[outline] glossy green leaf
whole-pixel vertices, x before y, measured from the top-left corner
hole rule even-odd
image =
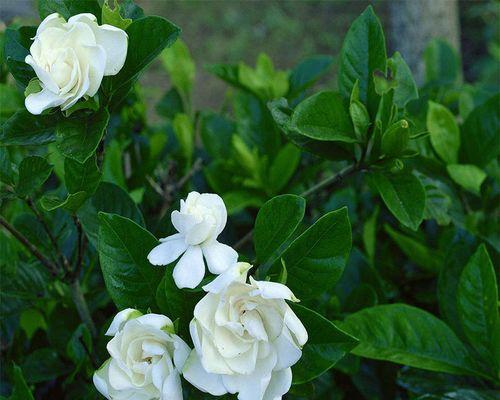
[[[475,164],[480,167],[486,166],[489,162],[500,154],[500,115],[498,111],[498,107],[500,103],[500,94],[494,96],[484,103],[470,112],[462,127],[461,134],[462,149],[463,156],[467,163]]]
[[[354,355],[393,362],[427,370],[457,374],[476,375],[476,369],[464,345],[446,324],[426,311],[404,304],[392,304],[388,305],[380,305],[362,310],[347,317],[340,327],[359,339],[359,345],[351,351]]]
[[[67,21],[71,16],[82,13],[90,13],[100,18],[101,14],[101,8],[97,0],[38,0],[38,9],[41,20],[53,13],[58,13],[63,16]]]
[[[465,189],[477,195],[480,195],[480,189],[482,184],[487,176],[485,172],[481,169],[475,165],[468,165],[452,164],[447,166],[447,170],[451,178],[458,184]]]
[[[384,34],[379,20],[370,5],[352,24],[345,37],[340,56],[339,72],[338,77],[339,81],[339,90],[343,97],[348,98],[356,81],[359,81],[359,93],[360,99],[367,107],[372,117],[377,109],[378,101],[378,97],[375,91],[373,77],[373,73],[378,70],[385,75],[386,71],[386,51]]]
[[[358,141],[354,135],[354,130],[349,115],[341,97],[338,93],[328,91],[324,91],[314,95],[301,102],[294,111],[291,118],[291,126],[302,135],[306,136],[313,139],[328,141],[337,141],[351,143]]]
[[[92,195],[96,190],[100,182],[101,174],[97,166],[95,155],[86,160],[83,164],[70,158],[65,158],[64,163],[65,183],[69,193],[76,193],[82,191],[86,192],[88,196]]]
[[[18,180],[18,173],[14,170],[15,165],[11,161],[10,155],[8,149],[4,147],[0,147],[0,181],[8,185],[14,186],[16,181]]]
[[[33,68],[25,62],[25,58],[29,53],[29,49],[32,43],[31,39],[36,35],[36,27],[20,27],[16,29],[12,28],[8,28],[5,33],[5,40],[4,55],[6,64],[9,70],[15,79],[23,88],[27,86],[30,81],[35,75]]]
[[[369,179],[381,196],[387,207],[396,218],[404,225],[416,231],[423,218],[423,214],[425,206],[425,192],[423,187],[417,177],[410,173],[401,172],[392,174],[377,172],[369,175]]]
[[[402,155],[406,149],[408,145],[409,139],[409,123],[403,119],[396,122],[389,126],[382,136],[381,141],[381,150],[383,154],[389,157],[397,157]]]
[[[109,119],[109,114],[107,110],[103,109],[98,112],[84,117],[80,116],[65,119],[59,122],[56,129],[57,149],[66,157],[72,158],[78,162],[83,163],[92,156],[95,152],[100,142],[104,135]]]
[[[269,169],[269,187],[273,193],[279,193],[287,184],[294,174],[300,162],[301,152],[296,146],[291,143],[286,143],[278,153],[272,162]]]
[[[211,157],[216,159],[227,158],[230,156],[231,146],[231,140],[232,136],[236,130],[235,124],[231,121],[218,114],[212,113],[203,113],[200,122],[200,135],[205,149]]]
[[[19,171],[18,182],[16,186],[16,192],[19,196],[24,197],[32,193],[41,187],[51,174],[53,167],[43,157],[35,156],[31,156],[23,159],[19,167]]]
[[[80,208],[87,198],[87,193],[83,191],[79,191],[79,192],[68,194],[65,198],[61,198],[57,196],[49,194],[48,195],[44,195],[40,201],[40,203],[46,211],[52,211],[56,210],[60,208],[64,209],[72,213],[74,213]]]
[[[299,299],[305,299],[319,296],[323,292],[329,289],[338,281],[345,267],[352,244],[351,227],[348,216],[346,207],[327,213],[318,220],[295,240],[290,245],[281,256],[285,263],[288,274],[287,284]]]
[[[165,269],[151,265],[147,259],[148,252],[159,243],[154,236],[130,219],[114,214],[99,212],[99,219],[100,224],[99,231],[98,250],[101,267],[108,292],[116,305],[120,309],[131,307],[146,310],[154,305],[157,287],[162,278]]]
[[[18,146],[35,145],[47,144],[55,140],[55,132],[58,119],[57,115],[35,115],[31,114],[26,110],[20,110],[10,117],[2,126],[2,131],[0,134],[0,145],[9,146],[14,145]]]
[[[302,357],[292,369],[293,375],[293,384],[299,384],[305,383],[317,377],[330,369],[356,346],[358,342],[356,338],[341,330],[333,323],[314,311],[297,304],[293,304],[292,309],[305,327],[308,333],[308,340],[303,349]]]
[[[457,294],[458,310],[464,333],[472,347],[476,350],[484,362],[491,367],[494,376],[497,376],[500,360],[495,359],[495,348],[498,344],[499,335],[495,331],[500,329],[498,311],[498,296],[497,279],[493,265],[485,246],[481,245],[470,259],[460,275]]]
[[[315,55],[305,59],[295,66],[291,71],[289,79],[289,90],[287,96],[289,98],[294,98],[316,82],[320,78],[328,72],[332,66],[334,59],[332,56],[324,55]]]
[[[453,164],[457,163],[460,146],[460,131],[454,116],[446,107],[435,102],[429,101],[427,116],[427,128],[430,133],[430,140],[434,149],[443,161],[448,164]]]
[[[393,102],[400,108],[404,108],[407,103],[418,98],[418,90],[411,71],[409,67],[399,52],[396,51],[391,58],[387,59],[388,66],[391,70],[395,81],[397,85],[394,89],[394,93]]]
[[[106,182],[101,182],[93,196],[78,210],[78,217],[87,236],[92,244],[97,248],[97,239],[99,227],[98,213],[101,211],[108,213],[117,214],[130,219],[140,225],[144,226],[144,220],[142,215],[137,206],[126,192],[121,188],[114,184]]]
[[[259,211],[256,218],[253,238],[255,250],[258,260],[263,263],[269,260],[280,248],[290,237],[302,220],[305,212],[305,200],[301,197],[289,194],[285,194],[273,198],[265,203]]]
[[[53,380],[58,377],[67,373],[69,368],[64,364],[55,350],[50,348],[39,348],[27,356],[21,366],[24,375],[28,383],[38,383]]]
[[[425,82],[437,84],[435,83],[447,84],[456,82],[461,79],[461,67],[459,57],[455,49],[443,39],[435,38],[429,42],[424,52],[425,72]]]

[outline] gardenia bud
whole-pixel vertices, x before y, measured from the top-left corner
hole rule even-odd
[[[238,393],[238,400],[278,400],[290,389],[292,378],[291,366],[299,360],[302,354],[301,347],[306,343],[308,336],[304,326],[288,305],[285,300],[298,301],[290,290],[284,285],[278,283],[257,281],[250,277],[250,283],[246,283],[247,272],[251,265],[244,263],[238,263],[231,269],[218,277],[203,288],[209,292],[195,307],[194,318],[190,324],[190,332],[195,348],[191,353],[183,370],[184,377],[197,388],[213,395],[222,395],[226,393]]]
[[[171,320],[163,315],[153,314],[142,315],[139,311],[132,309],[126,309],[117,314],[106,334],[114,337],[107,343],[107,350],[111,356],[95,374],[93,378],[94,384],[100,393],[110,400],[183,400],[180,377],[180,372],[190,351],[189,347],[181,338],[174,334],[174,328]]]
[[[45,18],[38,28],[33,43],[30,48],[30,55],[26,56],[25,61],[34,69],[42,88],[41,92],[29,94],[24,103],[31,114],[40,114],[48,108],[60,106],[63,111],[68,109],[83,97],[91,97],[96,94],[101,84],[103,76],[116,75],[123,66],[127,55],[128,37],[124,30],[108,25],[98,25],[94,15],[87,13],[75,15],[66,22],[59,14],[53,13]]]
[[[148,255],[149,262],[154,265],[168,265],[174,261],[182,255],[174,269],[173,274],[174,280],[178,288],[195,288],[203,279],[205,272],[204,256],[210,273],[220,274],[236,263],[238,255],[236,251],[230,247],[217,241],[217,237],[225,227],[227,219],[227,212],[222,198],[215,194],[191,192],[185,201],[181,199],[180,206],[180,211],[174,211],[171,215],[172,223],[179,233],[160,239],[161,244],[152,249]]]

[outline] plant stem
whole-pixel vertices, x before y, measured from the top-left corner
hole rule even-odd
[[[58,272],[57,266],[49,260],[42,254],[40,252],[26,237],[11,225],[0,215],[0,224],[8,231],[23,245],[48,269],[53,276],[57,276]]]
[[[80,273],[83,266],[83,258],[87,244],[87,240],[86,236],[83,232],[81,224],[78,218],[75,215],[74,221],[77,231],[78,241],[77,256],[72,275],[73,279],[78,279]]]
[[[321,181],[305,191],[300,194],[301,197],[307,197],[329,186],[334,186],[341,183],[345,178],[363,169],[362,163],[356,163],[348,166],[343,169],[338,173]],[[251,230],[241,239],[232,247],[237,250],[244,246],[247,242],[251,240],[253,235],[253,230]]]
[[[95,337],[97,334],[97,332],[90,313],[88,306],[81,290],[79,279],[75,279],[71,284],[71,295],[74,303],[76,307],[78,313],[81,319],[87,326],[92,336]]]

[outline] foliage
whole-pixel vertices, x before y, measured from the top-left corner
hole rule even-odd
[[[131,0],[109,1],[38,0],[40,18],[57,11],[65,17],[92,11],[100,21],[125,29],[129,38],[128,58],[119,74],[105,78],[95,99],[82,101],[70,114],[53,109],[37,117],[27,112],[22,103],[24,89],[33,90],[34,72],[24,61],[36,28],[12,26],[0,35],[5,43],[1,73],[0,134],[0,265],[2,354],[1,395],[10,399],[32,398],[99,399],[91,382],[93,372],[106,358],[104,333],[117,310],[130,308],[167,314],[184,340],[189,341],[188,328],[194,306],[203,294],[202,289],[177,289],[172,278],[172,265],[159,268],[148,263],[147,255],[160,238],[173,233],[168,217],[190,190],[221,195],[230,214],[223,241],[238,249],[240,260],[253,262],[252,276],[287,284],[302,303],[292,306],[310,334],[301,360],[293,368],[293,386],[286,399],[377,398],[372,382],[387,382],[388,398],[493,398],[500,382],[500,320],[498,316],[499,207],[500,93],[485,82],[463,83],[459,55],[443,40],[432,40],[425,53],[426,83],[418,88],[401,54],[387,54],[383,27],[370,6],[351,24],[338,59],[338,88],[315,89],[316,82],[331,70],[336,55],[312,55],[288,70],[279,70],[268,55],[259,54],[254,67],[244,63],[208,65],[206,69],[229,85],[222,110],[195,110],[192,101],[197,70],[187,44],[178,39],[180,28],[163,18],[148,16]],[[172,83],[157,106],[162,121],[150,124],[137,77],[158,57]],[[183,381],[186,399],[212,399]]]

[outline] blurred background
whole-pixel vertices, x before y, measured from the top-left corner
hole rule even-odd
[[[158,0],[135,0],[148,15],[154,14],[166,17],[182,28],[182,38],[189,47],[197,66],[197,73],[193,99],[196,108],[218,108],[223,101],[227,85],[204,70],[203,65],[215,63],[237,63],[241,61],[254,66],[257,55],[261,52],[268,53],[280,70],[290,68],[306,57],[315,54],[326,54],[338,56],[343,38],[350,24],[368,4],[373,4],[386,32],[389,52],[400,51],[414,73],[418,84],[424,80],[423,51],[431,38],[438,37],[445,39],[461,54],[463,74],[466,81],[483,80],[498,85],[500,52],[500,2],[488,0],[461,1],[453,0],[390,0],[366,1],[356,0],[308,1],[288,1],[266,0],[259,1],[211,0],[200,1]],[[169,86],[167,74],[157,60],[141,79],[143,94],[148,104],[155,104]],[[0,0],[0,18],[5,26],[15,18],[37,23],[36,0]],[[335,68],[320,82],[326,86],[335,87]],[[154,106],[148,108],[151,119],[155,120]]]

